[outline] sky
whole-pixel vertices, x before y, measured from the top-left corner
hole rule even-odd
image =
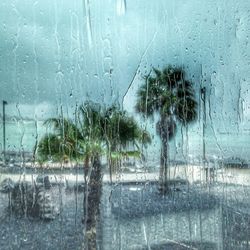
[[[247,130],[250,124],[250,102],[249,97],[250,81],[250,50],[249,39],[250,15],[248,11],[250,7],[250,2],[243,0],[236,1],[230,0],[206,0],[201,4],[201,0],[158,0],[152,1],[144,0],[71,0],[1,0],[0,5],[0,99],[8,101],[8,114],[39,119],[44,119],[57,113],[61,106],[70,116],[76,105],[88,99],[107,104],[117,102],[124,105],[126,109],[132,112],[134,107],[136,92],[139,85],[143,83],[143,76],[149,72],[152,67],[162,68],[168,64],[181,65],[186,69],[188,78],[194,82],[198,99],[200,86],[206,86],[208,90],[208,113],[211,124],[221,131],[240,129]]]

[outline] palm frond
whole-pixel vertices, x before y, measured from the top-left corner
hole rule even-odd
[[[140,113],[147,116],[152,116],[156,113],[160,114],[161,119],[167,119],[171,118],[177,120],[182,123],[186,124],[195,120],[197,116],[197,103],[195,99],[195,94],[193,84],[185,79],[185,72],[183,67],[176,67],[169,65],[162,70],[162,71],[153,67],[152,75],[145,77],[145,83],[141,85],[137,92],[137,99],[135,107],[136,112]],[[168,138],[171,133],[167,132],[163,134],[168,134]]]

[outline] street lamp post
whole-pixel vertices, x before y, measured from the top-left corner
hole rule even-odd
[[[202,107],[203,113],[202,135],[203,147],[202,145],[203,153],[202,157],[203,159],[203,164],[205,168],[206,176],[206,181],[208,181],[208,168],[206,168],[206,150],[205,135],[206,119],[206,87],[202,87],[201,90],[201,97],[202,103],[203,109]]]
[[[207,88],[203,87],[201,89],[201,98],[203,106],[203,124],[202,128],[203,138],[203,159],[204,163],[206,159],[206,154],[205,150],[206,152],[205,145],[205,134],[206,118],[206,89]]]
[[[3,160],[5,164],[6,156],[6,135],[5,120],[5,106],[8,104],[7,101],[3,100],[2,105],[3,103]]]

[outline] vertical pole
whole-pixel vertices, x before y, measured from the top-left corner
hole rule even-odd
[[[206,119],[206,89],[207,88],[203,87],[201,89],[201,97],[203,108],[203,125],[202,125],[203,147],[202,146],[203,152],[202,156],[203,160],[203,167],[204,165],[206,177],[206,181],[208,181],[208,168],[205,168],[206,167],[205,162],[206,164],[206,152],[205,135]]]
[[[3,160],[5,164],[6,158],[6,135],[5,120],[5,105],[7,105],[7,102],[3,100],[3,104],[2,102],[3,106]]]

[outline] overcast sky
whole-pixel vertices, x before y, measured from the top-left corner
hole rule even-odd
[[[197,91],[201,85],[206,85],[208,89],[210,109],[210,114],[223,128],[223,122],[233,124],[239,122],[245,126],[249,126],[250,106],[249,95],[250,83],[250,59],[249,36],[250,19],[248,11],[250,7],[250,2],[245,0],[205,0],[157,0],[153,1],[145,0],[70,0],[0,0],[0,98],[9,101],[8,112],[15,115],[19,109],[23,116],[40,117],[44,118],[54,114],[61,103],[71,113],[76,103],[80,103],[87,99],[91,99],[103,103],[122,102],[125,94],[124,104],[126,108],[132,111],[137,87],[142,83],[142,75],[147,74],[152,66],[161,68],[167,64],[183,65],[187,71],[190,79],[194,81]],[[128,89],[132,81],[132,87]]]

